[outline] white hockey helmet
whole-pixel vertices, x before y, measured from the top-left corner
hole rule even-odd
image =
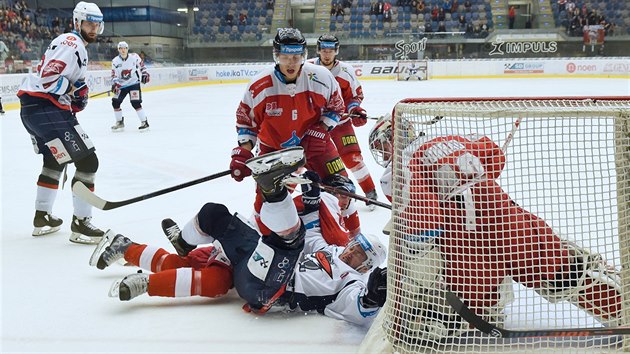
[[[129,48],[129,46],[127,42],[123,41],[122,41],[118,43],[117,47],[118,49],[123,48]]]
[[[100,9],[96,4],[87,2],[81,1],[75,7],[73,11],[73,17],[74,23],[79,27],[75,29],[80,32],[80,29],[82,21],[88,21],[96,23],[99,23],[99,28],[97,31],[98,34],[102,34],[104,29],[103,15]]]
[[[356,270],[362,273],[368,272],[373,268],[381,265],[385,261],[387,254],[385,246],[376,235],[359,233],[352,241],[350,241],[346,247],[351,247],[356,244],[359,244],[365,253],[367,258]]]
[[[369,136],[369,148],[375,161],[381,166],[386,167],[391,159],[393,152],[393,140],[392,119],[391,114],[385,114],[384,116],[380,117],[371,130]]]

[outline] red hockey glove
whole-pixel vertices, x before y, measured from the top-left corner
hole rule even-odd
[[[246,161],[254,157],[251,151],[241,147],[237,147],[232,150],[231,157],[232,159],[230,165],[231,175],[233,179],[240,182],[246,177],[251,175],[251,171],[245,164]]]
[[[141,78],[141,82],[142,84],[146,84],[150,81],[150,77],[149,73],[146,72],[142,74]]]
[[[112,83],[111,90],[111,92],[117,95],[119,94],[121,85],[117,83]]]
[[[326,153],[327,149],[327,145],[330,140],[330,135],[327,129],[318,123],[318,124],[312,126],[306,130],[304,140],[308,140],[303,145],[305,151],[307,151],[311,154],[322,154]]]
[[[365,110],[361,107],[359,106],[355,106],[350,109],[348,113],[351,115],[352,123],[355,127],[359,127],[365,125],[367,122],[367,114]]]
[[[71,106],[72,112],[79,112],[85,109],[87,105],[88,101],[89,88],[88,87],[84,80],[77,80],[73,85],[75,89],[72,94],[71,102]]]

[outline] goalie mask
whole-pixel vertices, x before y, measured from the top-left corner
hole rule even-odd
[[[80,33],[84,40],[87,39],[81,29],[83,21],[87,21],[97,23],[98,27],[96,31],[97,34],[102,34],[104,30],[104,26],[103,15],[97,4],[80,1],[75,7],[73,11],[73,18],[75,29],[78,33]]]
[[[369,147],[375,161],[380,165],[385,167],[390,163],[394,150],[394,137],[393,122],[391,114],[387,114],[379,118],[379,119],[370,131],[369,138]],[[407,146],[417,138],[426,135],[422,132],[416,133],[413,127],[405,118],[401,119],[402,126],[399,130],[402,146]]]
[[[361,263],[354,267],[355,270],[361,273],[365,273],[369,271],[373,268],[381,265],[386,260],[386,250],[384,245],[377,236],[369,234],[365,235],[366,234],[359,233],[353,240],[348,243],[344,251],[339,257],[345,263],[351,266],[346,260],[345,254],[351,252],[358,247],[362,250],[366,257]]]
[[[302,55],[302,65],[307,56],[306,40],[302,34],[298,29],[290,28],[279,28],[273,42],[273,57],[276,64],[280,64],[279,55],[283,54],[288,55]]]

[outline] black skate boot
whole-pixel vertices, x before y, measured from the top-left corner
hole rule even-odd
[[[251,169],[253,177],[261,191],[265,200],[269,202],[277,202],[283,200],[286,195],[286,189],[283,183],[287,177],[304,165],[306,161],[302,147],[293,147],[282,150],[273,152],[250,159],[245,163]]]
[[[102,270],[109,266],[118,260],[123,258],[126,251],[133,242],[128,238],[119,234],[112,238],[110,244],[104,248],[103,252],[98,256],[96,263],[96,267]],[[101,244],[107,244],[107,242],[104,243],[103,240],[111,238],[105,235],[97,247],[97,251],[99,248],[103,249]],[[96,257],[93,256],[91,259]]]
[[[120,121],[116,121],[115,125],[112,126],[111,129],[113,132],[122,131],[123,131],[125,126],[124,123],[124,116]]]
[[[69,240],[74,243],[89,244],[98,244],[101,240],[105,233],[105,232],[92,225],[90,221],[91,217],[80,218],[73,216],[71,227],[72,233]]]
[[[142,122],[138,129],[139,129],[140,132],[144,132],[149,130],[149,125],[148,120],[146,120]]]
[[[39,236],[48,234],[53,233],[59,230],[63,222],[63,220],[55,216],[44,211],[36,211],[33,221],[34,228],[32,236]]]
[[[163,220],[162,221],[161,226],[164,233],[177,252],[179,256],[185,257],[191,251],[197,247],[187,243],[181,236],[181,231],[177,224],[172,219],[168,218]]]
[[[119,285],[118,292],[118,296],[121,301],[128,301],[138,296],[147,292],[148,288],[149,278],[149,274],[139,273],[131,274],[122,279]]]

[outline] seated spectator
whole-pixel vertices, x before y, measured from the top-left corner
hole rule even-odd
[[[440,21],[438,25],[437,33],[438,32],[440,33],[440,37],[445,37],[446,35],[445,33],[447,32],[444,21]]]
[[[241,12],[239,16],[239,24],[242,25],[247,25],[248,15],[243,12]]]
[[[559,13],[566,10],[566,6],[567,0],[557,0],[558,7],[558,11]]]
[[[383,4],[382,11],[384,17],[387,16],[391,19],[393,12],[392,6],[390,2],[389,1],[385,1]]]
[[[466,27],[466,19],[464,14],[460,15],[458,21],[460,30],[464,30]]]
[[[453,0],[452,5],[450,11],[451,14],[456,13],[458,9],[459,5],[458,0]]]
[[[438,11],[437,21],[445,21],[445,12],[443,8],[439,8]]]
[[[467,12],[471,12],[472,10],[472,4],[470,0],[466,0],[464,3],[465,11]]]
[[[425,0],[420,0],[417,5],[416,8],[416,13],[419,14],[424,13],[426,9],[426,7]]]
[[[225,24],[231,26],[233,25],[234,18],[232,13],[228,13],[225,18]]]
[[[479,36],[482,38],[483,38],[487,37],[489,33],[488,28],[486,24],[482,24],[481,29]]]
[[[425,24],[425,28],[424,29],[425,33],[432,33],[433,31],[432,25],[431,22],[427,21]]]
[[[269,10],[273,10],[275,5],[275,0],[266,0],[266,9]]]
[[[352,6],[352,1],[348,0],[343,0],[341,4],[342,6],[342,8],[351,8]]]
[[[442,4],[442,8],[445,13],[448,12],[450,13],[451,11],[451,7],[452,5],[451,0],[444,0]]]
[[[434,4],[431,11],[431,17],[432,21],[438,21],[438,12],[439,14],[438,6]]]

